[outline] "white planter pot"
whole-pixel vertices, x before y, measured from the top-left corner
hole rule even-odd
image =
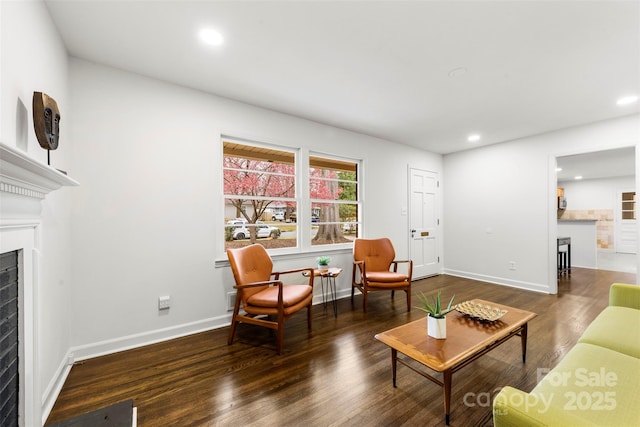
[[[428,315],[427,318],[427,329],[428,335],[434,338],[439,339],[446,339],[446,317],[442,318],[434,318]]]
[[[328,264],[322,265],[318,264],[318,270],[322,271],[320,272],[324,272],[328,271],[329,267],[329,265]]]

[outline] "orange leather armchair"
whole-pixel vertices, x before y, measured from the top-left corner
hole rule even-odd
[[[392,299],[396,290],[404,290],[407,295],[407,310],[411,311],[411,298],[412,260],[395,260],[395,251],[391,242],[387,237],[378,239],[356,239],[353,248],[354,264],[353,268],[351,297],[353,302],[354,292],[356,288],[362,293],[364,298],[363,311],[367,311],[367,297],[369,292],[385,290],[391,290]],[[407,263],[407,273],[398,272],[398,263]]]
[[[227,254],[235,280],[237,292],[228,340],[228,345],[232,344],[237,324],[241,322],[267,327],[277,331],[277,342],[276,347],[277,353],[281,354],[284,335],[284,321],[298,311],[306,307],[308,309],[307,318],[308,328],[311,329],[312,315],[313,281],[314,277],[312,268],[292,270],[280,272],[272,272],[273,264],[269,255],[263,246],[258,244],[254,244],[249,246],[237,249],[228,249]],[[284,285],[280,278],[282,274],[298,273],[308,271],[309,283],[301,285]],[[245,313],[240,314],[240,306],[241,302]]]

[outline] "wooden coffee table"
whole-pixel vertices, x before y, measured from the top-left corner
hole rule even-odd
[[[500,308],[508,311],[502,318],[493,322],[481,322],[454,311],[447,315],[447,339],[436,339],[427,335],[427,322],[424,318],[375,335],[375,338],[391,348],[393,386],[396,387],[396,375],[397,361],[444,388],[444,400],[445,422],[449,425],[452,374],[516,335],[521,337],[523,364],[526,358],[527,324],[537,314],[515,308],[482,300],[473,300],[473,302]],[[398,357],[398,352],[434,371],[442,373],[442,381],[428,373],[411,365],[404,357]]]

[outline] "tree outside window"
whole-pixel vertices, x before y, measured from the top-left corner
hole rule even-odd
[[[316,156],[310,156],[309,163],[309,172],[310,178],[309,182],[312,217],[317,219],[318,228],[311,241],[312,245],[321,245],[351,242],[357,235],[359,226],[358,215],[359,204],[358,200],[357,173],[357,163]]]
[[[295,173],[295,153],[270,149],[227,141],[223,141],[223,174],[225,209],[225,247],[239,247],[258,242],[268,248],[297,246],[297,234],[295,223],[282,228],[272,223],[283,214],[283,219],[289,218],[290,213],[295,211],[297,204],[295,197],[296,182]]]
[[[302,242],[302,248],[318,245],[349,243],[357,236],[359,227],[358,215],[360,206],[358,199],[357,172],[358,163],[313,155],[308,157],[309,194],[299,195],[301,177],[296,175],[296,152],[283,149],[277,149],[257,144],[240,143],[224,139],[223,144],[223,169],[225,220],[225,248],[245,246],[254,243],[260,243],[268,249],[299,247],[299,226],[310,230],[311,242]],[[302,202],[306,206],[304,218],[297,214]]]

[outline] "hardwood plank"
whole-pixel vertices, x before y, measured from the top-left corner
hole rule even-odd
[[[52,423],[130,398],[138,408],[138,426],[223,426],[232,425],[333,426],[444,425],[442,389],[403,366],[398,366],[398,388],[392,388],[390,351],[388,347],[374,339],[375,334],[423,317],[425,313],[414,309],[408,314],[402,292],[392,301],[388,292],[370,294],[367,314],[362,312],[362,297],[357,295],[353,305],[349,298],[338,301],[339,316],[334,319],[332,307],[313,306],[313,331],[307,332],[305,312],[295,316],[287,322],[282,356],[275,355],[275,338],[272,331],[250,325],[239,325],[234,345],[226,345],[228,328],[224,328],[76,363],[70,373],[47,422]],[[430,293],[442,288],[445,296],[456,295],[457,302],[478,298],[527,310],[539,314],[529,323],[527,363],[522,364],[520,340],[510,340],[459,371],[453,378],[451,405],[451,425],[492,426],[490,401],[502,385],[511,385],[530,392],[537,382],[538,369],[553,368],[574,344],[590,322],[607,305],[609,287],[612,282],[636,283],[635,274],[573,268],[572,276],[560,279],[558,295],[546,295],[452,276],[442,275],[414,282],[413,293]]]

